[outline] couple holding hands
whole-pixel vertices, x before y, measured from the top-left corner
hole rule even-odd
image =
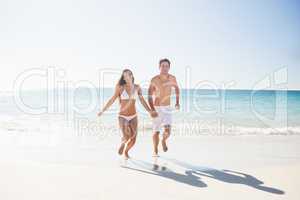
[[[162,127],[163,127],[163,131],[161,143],[164,152],[168,151],[167,140],[170,135],[172,119],[172,110],[170,105],[171,101],[171,94],[172,88],[175,88],[176,98],[175,108],[179,110],[179,88],[175,76],[169,74],[170,66],[170,62],[167,58],[159,60],[159,67],[160,73],[151,79],[151,82],[148,91],[148,104],[142,96],[142,90],[139,85],[134,83],[134,77],[132,71],[128,69],[123,70],[121,77],[117,84],[113,95],[98,114],[100,116],[114,103],[117,98],[119,98],[120,105],[120,109],[118,117],[119,121],[119,125],[123,135],[121,144],[118,150],[119,155],[124,155],[126,160],[130,158],[129,151],[134,145],[136,141],[138,121],[137,116],[135,103],[137,98],[139,98],[140,102],[149,113],[153,119],[153,142],[154,152],[153,156],[158,157],[159,135]]]

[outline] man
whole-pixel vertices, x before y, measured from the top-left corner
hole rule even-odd
[[[164,129],[161,142],[162,144],[163,150],[165,153],[168,149],[167,142],[166,142],[170,135],[172,119],[171,112],[171,98],[170,100],[172,88],[175,88],[176,97],[176,101],[175,108],[179,110],[179,88],[175,76],[169,74],[170,66],[170,62],[167,58],[159,60],[159,66],[160,74],[152,78],[148,91],[148,99],[149,105],[153,113],[157,113],[159,115],[153,119],[153,129],[154,133],[153,136],[154,156],[157,157],[158,155],[159,136],[161,127],[165,128]],[[154,96],[154,101],[152,100]]]

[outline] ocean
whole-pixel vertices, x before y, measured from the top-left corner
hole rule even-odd
[[[173,120],[172,134],[177,137],[195,137],[198,135],[228,135],[232,136],[245,135],[291,135],[300,134],[300,91],[287,91],[265,90],[261,91],[247,90],[215,90],[203,89],[199,90],[191,89],[182,89],[180,96],[180,110],[174,109],[175,99],[174,91],[172,96]],[[31,142],[34,142],[33,138],[43,137],[50,134],[59,136],[55,140],[60,140],[68,133],[70,137],[77,135],[85,135],[94,136],[102,139],[111,135],[120,135],[117,118],[119,102],[117,100],[112,107],[99,118],[95,115],[103,105],[109,99],[113,93],[113,88],[79,88],[75,89],[40,90],[22,91],[15,93],[0,93],[0,133],[7,139],[2,139],[1,143],[9,144],[20,138],[20,134],[25,137],[31,135]],[[139,124],[139,134],[142,135],[151,132],[151,119],[138,100],[137,105]],[[145,88],[143,94],[145,99],[147,99],[147,94]]]

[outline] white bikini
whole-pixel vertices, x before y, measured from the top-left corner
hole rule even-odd
[[[130,97],[125,88],[124,89],[121,94],[120,97],[121,100],[135,100],[137,97],[137,91],[135,86],[133,89],[132,95]],[[121,117],[125,119],[125,120],[129,122],[129,121],[133,119],[137,116],[136,112],[135,114],[128,116],[123,115],[119,114],[119,117]]]

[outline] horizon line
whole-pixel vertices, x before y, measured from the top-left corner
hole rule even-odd
[[[291,91],[300,92],[300,89],[271,89],[273,88],[267,89],[269,88],[263,89],[258,89],[240,88],[230,88],[226,89],[218,88],[212,89],[214,88],[180,88],[180,90],[226,90],[243,91]],[[59,87],[57,88],[39,88],[23,89],[21,90],[26,92],[28,91],[32,91],[49,90],[53,90],[70,89],[79,89],[70,87],[66,88]],[[90,89],[113,89],[114,87],[81,87],[79,88]],[[14,93],[14,90],[0,90],[0,93]],[[142,87],[142,89],[148,89],[143,87]]]

